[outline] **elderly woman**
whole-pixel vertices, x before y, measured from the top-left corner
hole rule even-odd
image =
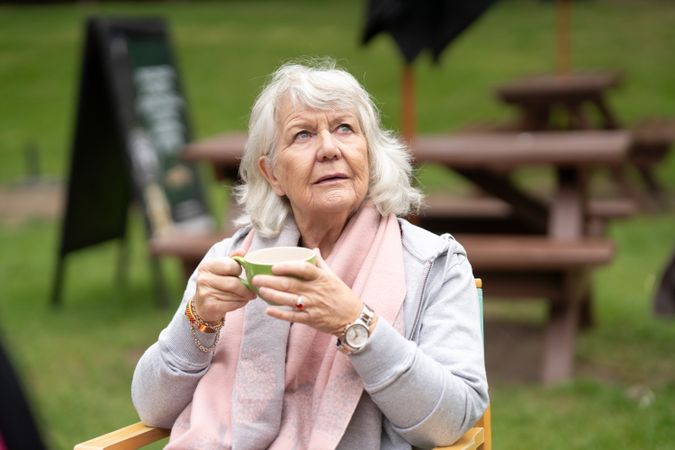
[[[488,401],[477,296],[472,271],[463,248],[449,235],[438,237],[399,218],[419,206],[421,195],[411,184],[410,158],[403,144],[381,128],[375,106],[364,88],[348,73],[325,63],[314,66],[287,64],[277,70],[256,101],[251,114],[248,140],[240,169],[243,184],[238,188],[238,200],[246,213],[238,222],[241,227],[232,237],[214,245],[190,279],[176,315],[138,362],[131,391],[141,419],[147,424],[172,428],[169,449],[293,449],[405,449],[452,444],[483,412]],[[280,263],[273,266],[273,275],[258,275],[251,280],[261,298],[289,308],[270,307],[239,281],[241,267],[231,256],[273,246],[301,246],[317,250],[317,265],[304,262]]]

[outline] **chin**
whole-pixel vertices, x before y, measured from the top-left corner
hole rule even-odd
[[[351,214],[358,206],[361,202],[356,199],[352,196],[336,195],[329,195],[318,204],[315,206],[316,210],[338,214],[347,212]]]

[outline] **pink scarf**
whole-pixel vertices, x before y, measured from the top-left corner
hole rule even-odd
[[[245,309],[228,314],[221,340],[209,369],[197,386],[192,401],[175,421],[168,449],[231,448],[235,450],[254,449],[335,449],[339,444],[363,394],[363,384],[347,356],[337,351],[334,336],[322,333],[302,324],[292,324],[271,318],[264,313],[268,305],[260,299],[250,302]],[[366,303],[383,319],[403,330],[401,308],[405,293],[402,248],[399,224],[394,216],[381,217],[372,206],[366,205],[350,220],[327,261],[332,270]],[[247,251],[265,247],[298,244],[300,236],[294,223],[290,220],[276,239],[263,239],[252,231],[242,246]],[[377,409],[370,400],[366,408]],[[378,438],[381,431],[378,426],[374,431]]]

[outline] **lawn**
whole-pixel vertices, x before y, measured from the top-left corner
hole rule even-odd
[[[380,36],[368,48],[358,45],[365,2],[288,1],[90,3],[50,6],[0,7],[0,187],[16,189],[26,177],[26,149],[37,148],[43,179],[59,182],[66,178],[79,73],[84,19],[91,14],[162,15],[170,25],[197,137],[206,137],[225,130],[244,130],[250,106],[266,76],[282,61],[303,56],[332,56],[358,77],[377,100],[387,127],[398,127],[400,58],[390,38]],[[20,220],[0,220],[0,331],[26,386],[50,447],[65,450],[81,440],[137,420],[129,396],[131,374],[138,358],[174,312],[156,308],[141,223],[135,212],[130,219],[130,254],[124,283],[117,279],[118,245],[113,242],[72,255],[67,266],[63,308],[56,310],[48,306],[60,228],[60,220],[37,217]],[[651,298],[660,269],[675,245],[675,212],[661,210],[611,224],[609,231],[620,249],[613,263],[595,273],[596,325],[581,336],[576,350],[577,371],[572,381],[550,388],[490,372],[496,449],[675,449],[675,360],[672,356],[675,322],[652,317]],[[551,71],[555,64],[553,1],[502,0],[448,49],[437,67],[426,55],[416,63],[418,128],[422,132],[453,130],[471,122],[509,119],[513,112],[496,101],[491,91],[496,84],[526,74]],[[628,126],[645,117],[675,117],[675,4],[667,0],[573,1],[572,38],[574,68],[622,70],[626,82],[611,96],[611,103]],[[488,279],[487,318],[540,322],[543,311],[537,306],[494,305],[489,298]],[[450,176],[433,167],[420,171],[420,183],[427,189],[460,188]],[[177,303],[182,283],[175,262],[164,263]],[[675,158],[672,154],[658,172],[672,189],[675,185]],[[215,182],[210,184],[210,201],[218,215],[226,194]]]

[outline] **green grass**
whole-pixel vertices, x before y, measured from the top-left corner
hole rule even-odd
[[[25,176],[24,150],[34,142],[39,148],[44,177],[65,179],[79,71],[83,18],[94,13],[163,15],[169,21],[198,138],[230,129],[244,130],[249,109],[266,75],[283,60],[308,55],[331,55],[356,75],[378,101],[387,127],[398,127],[400,59],[389,37],[379,36],[368,48],[357,45],[365,3],[351,0],[341,2],[275,1],[250,2],[87,4],[21,7],[0,6],[0,183],[15,182]],[[68,260],[63,309],[53,310],[48,305],[59,233],[58,221],[32,220],[18,226],[0,223],[0,329],[30,395],[46,437],[54,449],[70,449],[74,443],[136,420],[128,391],[134,364],[173,313],[156,308],[139,219],[132,216],[127,283],[115,280],[118,246],[112,243],[75,254]],[[533,448],[564,449],[675,449],[675,361],[672,357],[675,323],[651,317],[651,297],[659,271],[675,244],[675,214],[664,211],[613,224],[609,232],[620,248],[615,262],[599,271],[595,279],[597,326],[580,336],[577,349],[577,374],[571,382],[548,389],[528,383],[507,381],[490,374],[496,448],[519,450]],[[547,72],[554,68],[554,22],[551,2],[503,0],[447,50],[437,67],[425,55],[416,63],[418,127],[421,132],[452,130],[468,122],[509,119],[513,112],[496,101],[491,90],[496,84],[524,74]],[[644,117],[675,116],[675,5],[667,0],[573,1],[573,65],[578,68],[622,70],[627,80],[611,97],[611,104],[628,125]],[[427,168],[419,173],[425,189],[460,188],[443,169]],[[671,156],[658,173],[672,187],[675,183],[675,157]],[[166,262],[173,292],[177,300],[182,284],[175,263]],[[209,193],[216,210],[221,211],[225,193],[213,183]],[[509,312],[540,320],[541,310],[536,304],[531,309]],[[526,176],[540,182],[537,173]]]

